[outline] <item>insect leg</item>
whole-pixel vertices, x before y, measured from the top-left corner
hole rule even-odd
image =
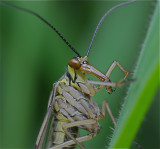
[[[126,78],[129,74],[133,74],[132,73],[127,71],[121,66],[119,62],[115,61],[111,64],[111,65],[106,73],[106,76],[109,77],[116,65],[117,66],[121,69],[120,70],[125,74],[125,77],[122,79],[126,79]]]
[[[106,100],[103,100],[102,105],[102,116],[103,114],[102,120],[106,115],[106,110],[107,110],[109,115],[112,120],[113,123],[116,128],[117,124],[114,117],[108,104]],[[141,145],[138,143],[134,141],[133,140],[133,144],[135,144],[138,148],[139,149],[143,149]]]
[[[69,138],[70,137],[75,143],[75,144],[80,145],[78,146],[82,149],[84,149],[84,147],[70,134],[67,130],[67,128],[78,126],[82,125],[86,125],[95,124],[97,121],[93,119],[89,119],[87,120],[77,121],[66,124],[63,126],[64,132],[65,130],[66,136],[67,134]]]
[[[102,111],[103,119],[106,115],[106,109],[115,127],[117,126],[115,125],[117,125],[114,117],[108,104],[106,100],[103,100],[102,105]]]
[[[105,82],[95,81],[87,80],[90,84],[99,85],[100,85],[100,89],[99,90],[99,86],[96,90],[97,91],[99,91],[103,86],[109,86],[114,87],[121,86],[121,83],[117,82]],[[102,86],[102,87],[101,88],[101,86]]]
[[[70,141],[67,141],[61,144],[54,146],[48,149],[61,149],[68,146],[75,144],[76,143],[72,140],[68,140]],[[77,138],[75,139],[79,142],[82,142],[91,140],[93,138],[94,134],[95,133],[92,133],[88,134],[88,135]]]
[[[132,82],[130,81],[134,81],[135,80],[130,80],[126,82],[124,82],[124,81],[129,74],[133,74],[132,73],[127,71],[121,66],[119,62],[115,61],[114,61],[109,68],[105,75],[109,78],[112,72],[116,65],[117,66],[120,68],[120,69],[125,75],[123,79],[119,80],[117,83],[113,82],[103,82],[91,81],[87,81],[92,84],[96,84],[99,85],[96,89],[95,87],[96,91],[97,91],[101,90],[104,86],[108,86],[113,87],[122,86],[124,84]]]
[[[50,96],[48,106],[47,112],[44,119],[39,132],[36,142],[35,147],[35,149],[38,149],[42,147],[43,143],[43,142],[47,128],[48,122],[49,124],[49,119],[52,113],[52,111],[54,100],[55,95],[57,86],[57,84],[56,82],[53,86],[53,89]]]

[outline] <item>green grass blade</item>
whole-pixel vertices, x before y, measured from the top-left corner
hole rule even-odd
[[[146,36],[139,58],[134,74],[133,78],[136,78],[137,80],[136,82],[132,83],[130,87],[119,118],[117,123],[117,127],[111,139],[111,141],[109,145],[109,148],[128,148],[131,144],[144,118],[146,113],[150,106],[158,88],[159,84],[159,36],[158,31],[160,30],[159,25],[159,2],[158,2],[150,24],[149,29]]]

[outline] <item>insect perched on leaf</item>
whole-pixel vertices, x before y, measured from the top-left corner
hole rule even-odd
[[[69,61],[68,66],[68,70],[57,82],[53,84],[53,89],[50,96],[48,103],[47,112],[43,122],[35,145],[35,149],[47,148],[51,149],[68,148],[74,148],[75,145],[78,145],[81,149],[85,148],[82,143],[82,142],[90,140],[98,134],[100,130],[100,125],[97,121],[104,118],[106,114],[106,109],[116,128],[116,122],[112,114],[108,104],[106,100],[103,100],[102,105],[102,111],[92,97],[99,91],[104,87],[105,87],[108,93],[112,93],[113,89],[126,83],[124,80],[130,73],[121,66],[119,62],[115,61],[113,62],[106,73],[104,74],[97,69],[89,63],[88,57],[94,40],[97,32],[100,26],[108,14],[115,9],[121,6],[130,4],[136,0],[131,0],[133,1],[125,2],[115,6],[105,13],[103,17],[100,20],[96,28],[94,33],[89,47],[86,56],[82,57],[70,44],[60,33],[56,28],[38,14],[30,10],[16,6],[3,2],[0,3],[29,13],[33,14],[40,19],[52,28],[62,39],[70,48],[76,55],[76,56]],[[123,79],[116,83],[112,82],[109,78],[115,66],[118,66],[125,75]],[[86,130],[90,133],[85,136],[78,136],[78,128]],[[99,79],[101,81],[94,81],[88,80],[85,74],[89,74]]]

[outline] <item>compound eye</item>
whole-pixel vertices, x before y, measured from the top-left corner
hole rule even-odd
[[[80,61],[74,58],[69,61],[69,66],[75,69],[79,69],[81,65]]]

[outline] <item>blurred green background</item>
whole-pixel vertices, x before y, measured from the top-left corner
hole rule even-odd
[[[4,6],[0,6],[0,69],[1,67],[0,88],[0,144],[0,148],[33,148],[42,122],[45,115],[49,95],[52,88],[52,84],[58,80],[63,75],[67,68],[68,61],[75,55],[59,37],[48,26],[32,15],[10,8]],[[114,60],[119,61],[124,68],[131,72],[134,70],[140,51],[143,41],[145,37],[152,13],[154,10],[155,1],[143,1],[119,8],[109,15],[102,25],[96,37],[89,57],[90,63],[103,72],[105,73]],[[85,55],[93,34],[95,27],[100,19],[108,9],[121,2],[113,1],[82,1],[64,1],[31,2],[14,1],[12,4],[30,9],[36,12],[53,24],[82,56]],[[138,142],[145,148],[160,148],[158,143],[159,137],[159,133],[158,100],[159,94],[158,90],[154,101],[149,111],[144,119],[143,123],[135,139]],[[96,94],[95,99],[100,107],[103,99],[107,99],[110,105],[115,118],[117,118],[122,104],[127,91],[128,85],[117,89],[112,95],[108,95],[105,90]],[[102,128],[99,134],[92,140],[84,143],[87,149],[93,148],[98,149],[105,148],[109,142],[113,126],[108,114],[105,119],[101,121]],[[116,82],[124,75],[117,67],[111,76],[111,80]]]

